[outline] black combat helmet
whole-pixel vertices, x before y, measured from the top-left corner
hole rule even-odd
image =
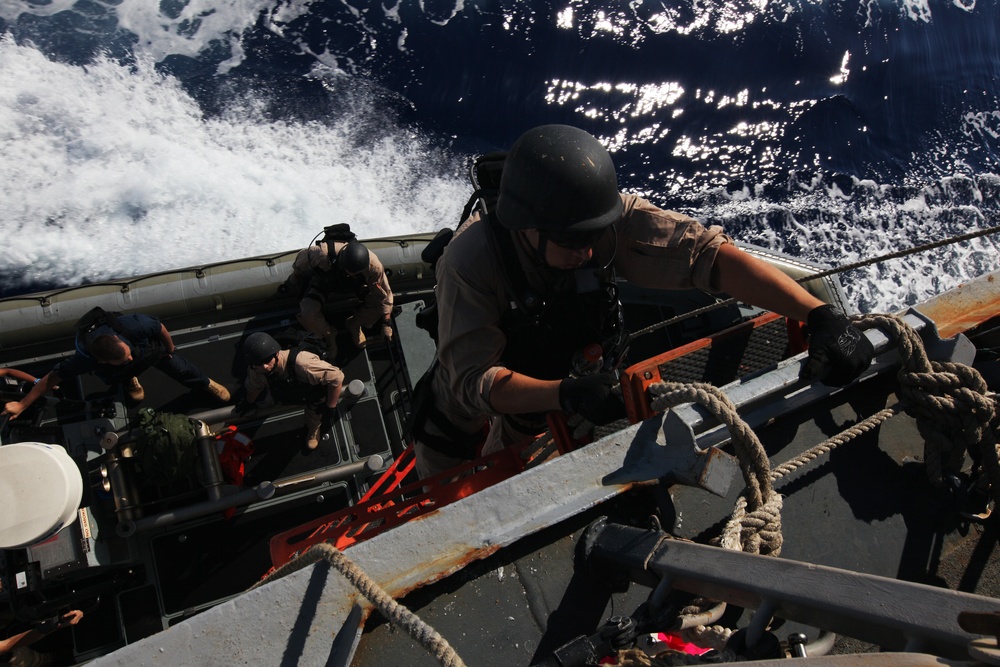
[[[608,152],[592,135],[580,129],[564,125],[544,125],[529,130],[514,143],[507,155],[500,183],[496,212],[501,224],[510,230],[537,229],[543,232],[561,232],[573,234],[591,233],[605,228],[620,218],[623,209],[614,165]]]
[[[355,241],[347,243],[337,254],[337,263],[342,270],[349,275],[360,273],[368,269],[370,262],[370,256],[369,251],[365,245]]]
[[[266,333],[262,332],[256,332],[247,337],[243,344],[243,349],[244,355],[248,363],[255,366],[262,365],[266,363],[279,352],[281,348],[279,344],[273,337]]]

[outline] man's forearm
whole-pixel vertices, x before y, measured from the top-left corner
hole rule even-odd
[[[3,410],[10,413],[15,417],[32,405],[36,401],[47,391],[59,385],[61,378],[52,371],[38,381],[34,385],[27,395],[19,401],[7,403]],[[7,406],[16,406],[12,408]]]
[[[327,385],[327,407],[332,408],[336,407],[343,389],[342,383],[338,383],[335,385]]]
[[[525,375],[506,370],[498,374],[490,390],[489,401],[495,411],[502,414],[520,414],[556,410],[560,409],[559,398],[559,380],[551,381],[541,380]]]
[[[746,253],[730,244],[725,244],[720,247],[713,270],[713,277],[717,278],[716,283],[722,290],[739,300],[780,314],[793,319],[804,322],[812,309],[823,304],[821,300],[811,294],[786,274],[775,267]]]

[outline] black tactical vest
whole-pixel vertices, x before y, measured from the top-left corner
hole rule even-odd
[[[313,385],[297,380],[294,374],[295,364],[299,351],[298,349],[291,349],[286,364],[286,372],[284,376],[274,373],[267,376],[268,386],[275,403],[298,405],[314,405],[326,402],[327,385]]]

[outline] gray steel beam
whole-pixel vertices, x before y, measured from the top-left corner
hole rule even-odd
[[[931,586],[778,558],[755,555],[669,538],[664,532],[596,522],[588,531],[588,560],[593,567],[602,562],[627,567],[633,578],[744,607],[763,611],[765,618],[754,618],[750,625],[764,625],[774,616],[849,636],[881,646],[885,650],[929,653],[955,659],[969,659],[968,644],[979,636],[961,629],[958,620],[959,612],[1000,612],[1000,600]]]

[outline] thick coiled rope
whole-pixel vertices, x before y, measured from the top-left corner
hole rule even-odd
[[[271,573],[248,590],[252,590],[267,582],[290,574],[320,560],[324,560],[340,573],[392,623],[405,629],[407,633],[431,653],[444,667],[465,667],[465,664],[446,640],[430,626],[405,607],[399,604],[355,563],[333,545],[326,543],[322,543],[313,546],[304,553]]]
[[[899,385],[898,394],[909,415],[915,418],[918,429],[925,442],[924,456],[928,477],[933,484],[942,486],[946,476],[957,474],[964,465],[966,451],[984,470],[994,495],[1000,490],[1000,464],[997,452],[997,427],[996,400],[989,393],[986,382],[978,371],[962,363],[930,361],[919,335],[899,317],[891,315],[869,315],[858,319],[859,327],[875,326],[896,339],[902,359],[902,366],[898,374]]]
[[[652,384],[648,389],[653,410],[662,412],[671,407],[685,403],[696,402],[702,405],[729,429],[746,486],[736,504],[733,514],[723,530],[721,539],[723,547],[755,554],[778,556],[782,542],[780,513],[782,504],[781,497],[772,488],[769,461],[765,450],[754,432],[739,415],[734,405],[722,390],[707,383],[690,383],[661,382]]]

